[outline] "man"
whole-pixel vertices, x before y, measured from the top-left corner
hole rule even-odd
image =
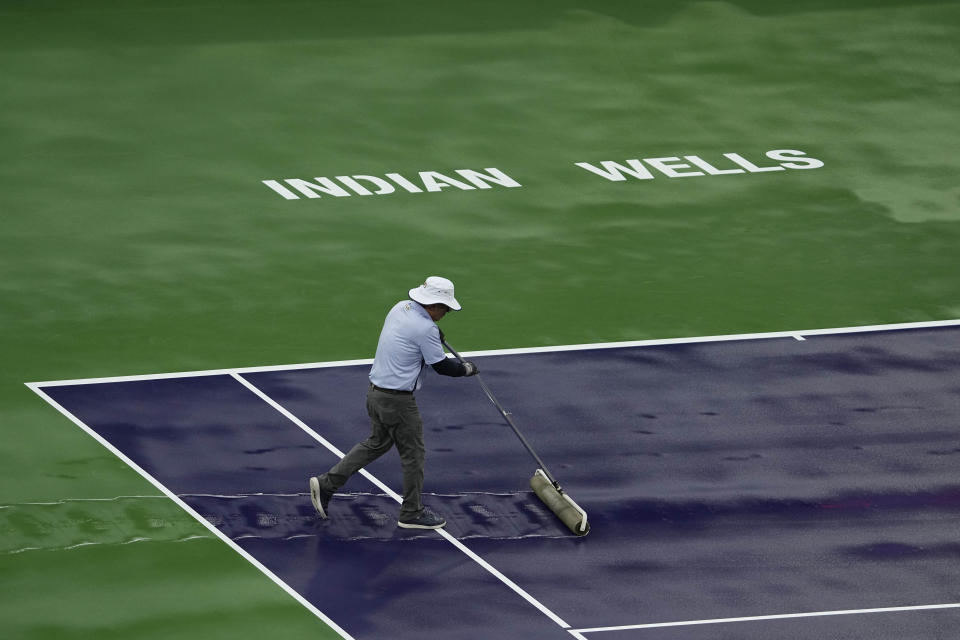
[[[454,296],[454,284],[446,278],[431,276],[421,285],[409,291],[409,299],[398,302],[386,316],[370,373],[366,404],[372,427],[371,437],[354,446],[344,458],[325,473],[309,480],[312,503],[322,518],[328,517],[328,505],[333,494],[355,473],[388,451],[396,444],[401,461],[403,498],[398,524],[401,528],[438,529],[446,524],[444,519],[422,505],[421,496],[423,484],[424,450],[422,423],[414,395],[420,387],[423,366],[429,363],[439,374],[456,377],[476,375],[477,367],[469,361],[463,363],[445,356],[442,345],[442,334],[436,324],[450,310],[460,311],[461,306]]]

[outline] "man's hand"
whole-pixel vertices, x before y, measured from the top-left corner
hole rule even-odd
[[[478,369],[476,365],[470,361],[462,361],[465,368],[464,376],[472,376],[478,374]]]

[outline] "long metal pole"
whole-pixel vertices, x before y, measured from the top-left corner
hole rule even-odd
[[[559,490],[560,486],[549,471],[546,465],[534,450],[527,440],[514,423],[510,415],[497,400],[478,372],[475,376],[489,399],[499,411],[509,425],[527,450],[535,460],[549,481]],[[464,360],[456,350],[444,340],[442,342],[447,349],[462,363]]]

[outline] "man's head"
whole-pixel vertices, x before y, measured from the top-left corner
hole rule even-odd
[[[461,306],[454,296],[454,285],[450,280],[437,276],[429,276],[423,284],[409,291],[410,298],[424,306],[431,318],[436,321],[443,317],[449,310],[459,311]]]
[[[439,321],[450,309],[446,304],[439,303],[428,305],[423,305],[424,308],[428,313],[434,322]]]

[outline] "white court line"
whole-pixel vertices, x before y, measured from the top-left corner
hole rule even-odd
[[[475,562],[485,569],[500,581],[560,626],[567,630],[570,625],[486,561],[467,547],[445,530],[441,529],[436,532]],[[342,459],[346,455],[284,407],[278,403],[257,387],[236,373],[230,373],[233,377],[260,398],[303,430],[330,451]],[[360,473],[397,502],[402,504],[402,497],[365,469],[361,469]]]
[[[466,357],[530,354],[569,351],[682,344],[690,344],[729,341],[786,338],[802,339],[809,336],[828,335],[960,326],[960,319],[820,329],[739,334],[599,343],[472,351],[461,352]],[[50,381],[31,383],[39,387],[66,386],[72,385],[155,380],[177,378],[296,370],[373,364],[373,359],[361,359],[253,367],[108,377]]]
[[[580,640],[588,640],[582,635],[588,633],[609,632],[658,628],[745,622],[815,617],[885,613],[939,609],[960,608],[960,603],[893,607],[862,609],[826,611],[728,618],[644,624],[576,629],[568,630],[572,635]]]
[[[102,445],[153,485],[231,548],[239,554],[312,613],[340,635],[345,640],[355,640],[348,633],[260,562],[188,505],[178,496],[153,477],[108,441],[44,392],[37,384],[26,385],[67,418],[82,429]]]

